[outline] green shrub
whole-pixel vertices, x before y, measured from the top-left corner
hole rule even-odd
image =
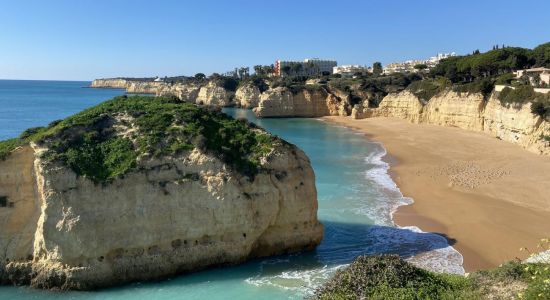
[[[269,86],[262,77],[254,75],[245,79],[240,81],[239,83],[239,87],[248,84],[255,86],[259,89],[260,93],[262,93],[268,90]]]
[[[538,101],[540,102],[536,102],[532,103],[531,108],[531,112],[542,117],[544,117],[548,115],[550,115],[550,102],[548,102],[546,103]]]
[[[526,85],[520,85],[513,89],[508,87],[505,88],[499,93],[498,98],[503,105],[514,104],[521,104],[529,102],[535,99],[536,94],[532,86]]]
[[[517,84],[513,87],[515,88],[506,87],[498,94],[498,98],[501,104],[504,106],[512,104],[518,105],[522,105],[531,102],[531,112],[536,115],[540,116],[544,118],[550,116],[550,94],[546,94],[536,93],[531,85]]]
[[[384,255],[380,256],[360,256],[347,268],[339,271],[325,284],[315,292],[314,299],[457,299],[466,295],[470,296],[476,295],[467,279],[461,276],[436,274],[416,267],[394,255]]]
[[[21,140],[16,138],[17,139],[11,139],[3,141],[0,141],[0,160],[5,160],[13,150],[22,145],[23,143]]]
[[[494,84],[492,80],[488,78],[479,79],[472,82],[453,85],[453,91],[460,93],[472,94],[475,93],[480,93],[487,99],[492,92],[494,88]]]
[[[252,176],[257,173],[260,166],[260,158],[270,152],[274,144],[283,142],[260,130],[253,130],[246,121],[238,121],[216,110],[211,110],[188,103],[183,103],[173,98],[159,98],[142,96],[124,97],[120,96],[95,106],[45,128],[27,130],[20,138],[0,142],[0,158],[5,158],[13,149],[32,141],[43,145],[49,149],[43,157],[49,161],[57,161],[68,166],[79,175],[85,176],[96,182],[106,182],[125,174],[137,167],[137,158],[141,156],[150,156],[155,157],[188,151],[197,147],[214,154],[231,167],[246,175]],[[121,137],[113,127],[117,117],[122,114],[130,116],[137,130],[131,137]]]
[[[504,74],[503,74],[498,77],[497,78],[495,82],[496,85],[507,85],[511,83],[515,78],[515,75],[512,73],[506,73]]]
[[[509,262],[497,268],[472,273],[467,277],[457,275],[434,273],[416,267],[394,255],[383,255],[381,256],[360,256],[348,267],[339,271],[327,282],[315,291],[312,299],[517,299],[549,299],[550,291],[550,265],[541,263],[535,264],[526,264],[516,261]]]
[[[416,97],[425,101],[429,101],[433,97],[438,94],[442,92],[446,89],[452,85],[446,78],[440,78],[437,80],[432,80],[428,79],[414,82],[409,85],[408,90],[412,92]]]

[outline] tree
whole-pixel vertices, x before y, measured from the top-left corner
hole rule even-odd
[[[373,74],[377,76],[381,75],[383,71],[382,64],[380,62],[377,62],[373,63]]]
[[[243,67],[236,69],[236,71],[238,78],[242,79],[248,77],[249,75],[249,67]]]
[[[303,69],[303,65],[300,63],[294,63],[292,66],[292,73],[293,71],[294,75],[296,75],[300,74],[300,73]]]
[[[253,68],[256,75],[260,76],[264,75],[264,71],[263,66],[259,65],[255,65]]]
[[[550,43],[546,43],[541,45],[540,45],[533,49],[533,55],[536,67],[550,67]]]
[[[290,75],[291,67],[288,65],[286,65],[281,68],[281,72],[285,75]]]
[[[429,67],[425,64],[418,64],[414,66],[414,69],[416,69],[420,71],[427,69]]]
[[[198,73],[194,75],[195,79],[201,80],[206,78],[206,75],[203,73]]]

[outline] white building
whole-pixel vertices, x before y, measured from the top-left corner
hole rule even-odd
[[[435,56],[431,57],[427,60],[428,63],[436,65],[437,64],[443,59],[445,59],[451,57],[456,56],[456,53],[454,52],[450,53],[439,53]]]
[[[342,66],[337,66],[333,67],[332,73],[335,74],[340,74],[344,77],[353,77],[353,76],[358,74],[365,75],[368,73],[372,73],[372,68],[370,67],[359,65],[340,65]]]
[[[429,70],[433,68],[443,59],[449,58],[456,55],[455,51],[451,53],[439,53],[435,56],[430,57],[429,59],[423,60],[408,60],[403,62],[391,63],[385,66],[384,67],[383,74],[402,73],[413,73],[421,71],[414,66],[421,65],[426,65],[426,70]]]
[[[159,77],[158,76],[155,80],[154,78],[154,82],[164,82],[164,80]]]
[[[530,81],[532,85],[537,85],[537,83],[535,79],[538,74],[538,85],[546,86],[550,86],[550,69],[548,68],[540,67],[538,68],[534,68],[516,71],[515,74],[518,79],[525,75],[529,76]]]
[[[288,75],[303,76],[313,76],[320,75],[324,73],[332,74],[333,67],[337,66],[337,62],[333,60],[323,60],[316,58],[309,59],[305,59],[304,61],[287,61],[277,60],[275,63],[275,74],[278,76]]]

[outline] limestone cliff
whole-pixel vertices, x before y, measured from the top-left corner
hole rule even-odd
[[[212,80],[205,85],[200,88],[198,95],[196,99],[196,103],[202,105],[218,106],[222,107],[231,106],[235,105],[234,100],[234,93],[225,89],[219,82]]]
[[[160,89],[165,88],[169,85],[163,82],[159,82],[139,80],[126,79],[120,78],[109,78],[107,79],[96,79],[92,81],[91,88],[116,88],[125,89],[128,93],[151,94],[156,94]]]
[[[91,87],[94,88],[116,88],[125,89],[129,86],[129,81],[125,79],[119,78],[109,78],[107,79],[96,79],[92,81]]]
[[[127,86],[127,89],[126,87],[128,93],[143,94],[156,94],[160,89],[164,88],[169,85],[163,82],[153,82],[147,81],[143,82],[139,81],[130,81]]]
[[[203,84],[197,83],[177,83],[172,85],[166,85],[159,87],[156,93],[156,96],[174,96],[183,101],[191,103],[196,103],[197,98],[202,85]]]
[[[323,229],[317,218],[317,204],[314,174],[308,158],[301,150],[258,129],[244,127],[242,121],[231,120],[222,115],[188,105],[174,113],[174,120],[164,125],[148,114],[153,111],[165,119],[177,104],[158,98],[121,97],[84,112],[26,138],[0,162],[0,197],[7,201],[0,209],[0,279],[2,283],[27,284],[34,287],[88,290],[134,281],[155,279],[214,266],[237,264],[252,258],[313,249],[322,239]],[[226,149],[230,144],[220,134],[249,136],[241,142],[249,145],[250,149]],[[75,161],[62,159],[77,151],[103,157],[103,161]],[[125,141],[136,146],[137,156],[108,152],[122,149]],[[81,140],[97,138],[96,148],[82,148]],[[159,131],[147,137],[151,119]],[[107,177],[94,164],[116,172]],[[186,136],[193,130],[204,130],[196,137]],[[214,133],[221,140],[211,141],[209,135]],[[186,140],[196,143],[182,148]],[[170,131],[157,126],[170,126]],[[158,111],[166,105],[171,109]],[[234,155],[240,151],[249,154]]]
[[[300,90],[295,93],[291,92],[288,88],[282,87],[278,87],[265,92],[261,95],[258,107],[254,108],[255,114],[259,117],[318,117],[332,115],[346,115],[346,110],[345,103],[341,101],[338,97],[328,92],[323,88],[305,88]]]
[[[261,93],[258,87],[252,84],[246,84],[239,87],[236,92],[235,98],[237,105],[243,108],[252,108],[257,107],[261,97]]]
[[[550,135],[550,121],[531,113],[530,103],[518,106],[502,106],[495,91],[487,101],[481,94],[461,94],[451,91],[447,91],[435,96],[426,104],[421,101],[413,94],[408,91],[404,91],[396,94],[390,94],[383,99],[378,108],[366,108],[359,105],[355,106],[352,112],[352,117],[357,119],[380,116],[401,118],[416,123],[422,123],[456,127],[468,130],[484,132],[500,139],[514,143],[530,151],[545,155],[550,155],[550,142],[544,138]]]

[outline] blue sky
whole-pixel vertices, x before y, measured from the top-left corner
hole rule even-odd
[[[347,0],[321,1],[280,0],[276,1],[246,0],[219,1],[207,0],[196,1],[84,0],[15,1],[0,0],[0,79],[45,79],[88,80],[101,77],[130,76],[154,76],[191,75],[197,72],[211,73],[228,71],[237,66],[252,66],[258,64],[270,64],[277,59],[302,59],[308,57],[333,58],[340,64],[372,64],[375,60],[385,63],[415,58],[426,58],[440,52],[470,53],[474,49],[489,50],[496,43],[530,48],[550,40],[550,0],[483,0],[469,1],[419,0],[353,1]]]

